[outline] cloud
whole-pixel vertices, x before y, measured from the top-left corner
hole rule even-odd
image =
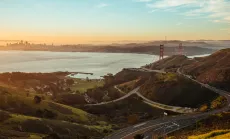
[[[151,2],[153,0],[135,0],[135,2]]]
[[[110,5],[105,3],[101,3],[97,5],[96,4],[96,8],[103,8],[108,6]]]
[[[175,25],[179,26],[183,24],[184,23],[179,22]]]
[[[169,9],[177,9],[184,8],[182,9],[186,11],[183,13],[183,15],[188,17],[197,16],[206,16],[209,18],[211,18],[215,23],[216,21],[221,22],[230,23],[230,1],[228,0],[156,0],[155,2],[151,2],[146,4],[147,6],[148,7],[152,9],[157,9],[166,11]],[[181,10],[176,10],[179,11]]]
[[[196,4],[197,2],[197,0],[157,0],[157,1],[150,4],[147,4],[148,7],[155,8],[168,8],[182,6],[193,4]]]
[[[152,9],[154,10],[149,11],[149,13],[153,13],[158,10],[156,9]]]

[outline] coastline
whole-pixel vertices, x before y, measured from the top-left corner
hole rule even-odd
[[[159,47],[154,45],[152,46],[139,46],[127,47],[107,46],[100,47],[98,46],[86,46],[82,47],[66,46],[24,46],[20,47],[14,46],[9,47],[7,46],[0,46],[0,51],[24,51],[47,52],[74,52],[72,53],[78,52],[82,52],[101,53],[110,53],[137,54],[157,55],[159,54]],[[210,48],[205,48],[197,46],[185,46],[185,49],[184,47],[187,56],[199,55],[203,55],[209,53],[214,53],[212,52],[216,51]],[[177,53],[176,48],[177,50],[177,47],[171,46],[165,46],[165,51],[164,55],[167,56],[171,56],[176,54]]]

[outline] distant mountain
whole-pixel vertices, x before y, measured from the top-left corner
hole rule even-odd
[[[66,45],[56,46],[41,44],[18,43],[12,44],[8,44],[8,46],[4,47],[0,47],[0,50],[14,50],[35,51],[48,51],[69,52],[98,52],[117,53],[133,53],[150,54],[159,55],[159,46],[162,44],[166,45],[165,46],[165,55],[168,56],[175,55],[178,51],[179,44],[182,43],[185,54],[189,56],[193,55],[197,55],[208,54],[214,52],[214,50],[208,48],[210,47],[219,46],[216,44],[211,44],[201,41],[186,41],[172,40],[167,42],[163,41],[158,41],[139,43],[133,43],[121,44],[115,43],[104,45],[106,44],[100,45],[91,45],[87,44],[81,45]]]

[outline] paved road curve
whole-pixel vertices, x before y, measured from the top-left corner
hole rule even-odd
[[[218,110],[215,110],[210,112],[188,115],[187,116],[183,116],[184,119],[171,119],[170,123],[159,126],[155,129],[147,130],[149,131],[144,132],[145,138],[146,139],[151,139],[155,136],[152,135],[159,136],[163,136],[170,133],[180,129],[186,127],[195,123],[199,120],[203,119],[209,116],[210,115],[220,113],[226,111],[228,111],[230,108],[230,93],[216,88],[208,85],[209,84],[204,84],[191,78],[191,76],[182,74],[178,68],[177,73],[201,85],[202,86],[223,96],[227,99],[228,104],[223,108]]]
[[[131,91],[127,94],[122,97],[115,100],[110,101],[106,102],[104,102],[93,104],[88,104],[84,106],[98,106],[114,103],[120,101],[129,97],[134,94],[135,94],[144,100],[143,101],[143,102],[154,107],[161,109],[175,112],[180,113],[192,113],[196,111],[196,109],[193,109],[185,107],[172,106],[159,103],[153,101],[146,98],[141,94],[138,91],[140,87],[139,87],[135,88],[135,89]]]
[[[183,76],[201,85],[202,86],[223,96],[227,99],[228,104],[223,108],[217,110],[209,111],[211,112],[199,113],[195,113],[187,115],[173,116],[158,119],[149,121],[132,126],[122,129],[115,133],[109,136],[104,138],[105,139],[132,139],[132,137],[136,134],[143,134],[145,135],[145,139],[152,139],[153,135],[163,136],[172,132],[183,128],[193,124],[197,122],[197,121],[208,117],[208,116],[230,110],[230,93],[216,88],[210,86],[206,84],[201,83],[191,78],[190,76],[182,74],[178,68],[177,72],[178,74]]]
[[[104,102],[93,104],[87,104],[84,106],[98,106],[107,104],[114,103],[129,97],[130,96],[136,93],[137,90],[139,90],[139,87],[135,88],[135,89],[131,91],[127,94],[122,97],[118,98],[118,99],[106,102]]]
[[[196,111],[196,109],[187,108],[187,107],[172,106],[164,104],[163,104],[156,102],[153,101],[148,99],[138,92],[138,91],[140,87],[141,86],[139,86],[122,97],[115,100],[93,104],[88,104],[84,106],[98,106],[114,103],[120,101],[129,97],[134,94],[135,94],[144,100],[143,101],[143,102],[151,106],[161,109],[175,112],[180,113],[192,113]],[[135,68],[131,68],[126,70],[130,70],[142,72],[152,72],[156,73],[155,72],[163,74],[167,73],[165,72],[156,70],[140,69]],[[113,87],[118,90],[120,92],[124,94],[125,93],[116,86]]]

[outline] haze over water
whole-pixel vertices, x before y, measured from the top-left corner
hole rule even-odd
[[[81,72],[85,72],[94,73],[94,78],[99,78],[99,77],[108,73],[112,73],[114,74],[120,71],[124,68],[137,68],[144,65],[158,60],[158,56],[143,54],[118,53],[105,53],[71,52],[55,52],[33,51],[34,52],[28,51],[0,51],[0,72],[13,72],[17,71],[24,72],[47,72],[64,71]]]

